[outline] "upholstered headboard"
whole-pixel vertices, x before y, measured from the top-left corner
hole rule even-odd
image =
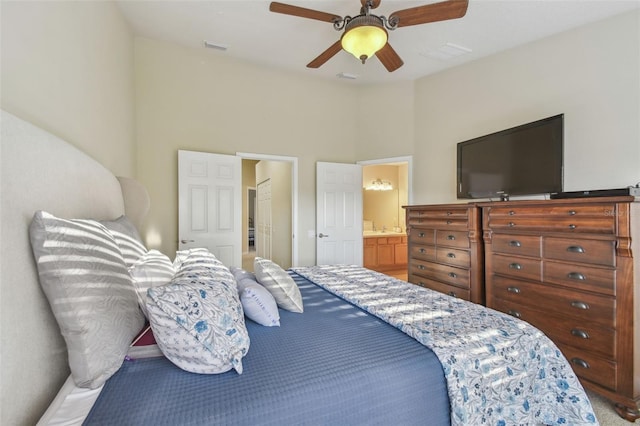
[[[149,206],[149,200],[144,189],[130,179],[122,179],[122,183],[102,165],[66,142],[2,110],[1,115],[1,144],[0,265],[0,323],[1,401],[0,424],[35,424],[69,374],[65,344],[45,296],[40,287],[29,240],[28,227],[35,211],[44,210],[63,218],[114,219],[128,212],[135,216],[134,221],[138,226]]]

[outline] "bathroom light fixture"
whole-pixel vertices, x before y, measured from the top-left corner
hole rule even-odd
[[[382,191],[388,191],[393,189],[393,187],[391,183],[387,180],[386,180],[377,179],[372,181],[369,185],[365,186],[365,190]]]

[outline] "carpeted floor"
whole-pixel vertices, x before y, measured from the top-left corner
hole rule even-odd
[[[633,423],[627,421],[623,419],[615,412],[612,403],[595,393],[587,390],[587,393],[594,409],[597,418],[601,426],[623,426],[640,425],[640,418]]]

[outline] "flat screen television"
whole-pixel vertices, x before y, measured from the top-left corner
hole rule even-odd
[[[490,198],[499,197],[506,200],[510,196],[543,194],[563,191],[563,114],[540,120],[465,141],[457,144],[457,199],[476,198]]]

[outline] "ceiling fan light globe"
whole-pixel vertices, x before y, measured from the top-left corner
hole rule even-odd
[[[362,25],[360,26],[355,26],[346,30],[341,39],[342,48],[364,63],[366,59],[371,57],[387,43],[388,34],[384,28],[374,25]]]

